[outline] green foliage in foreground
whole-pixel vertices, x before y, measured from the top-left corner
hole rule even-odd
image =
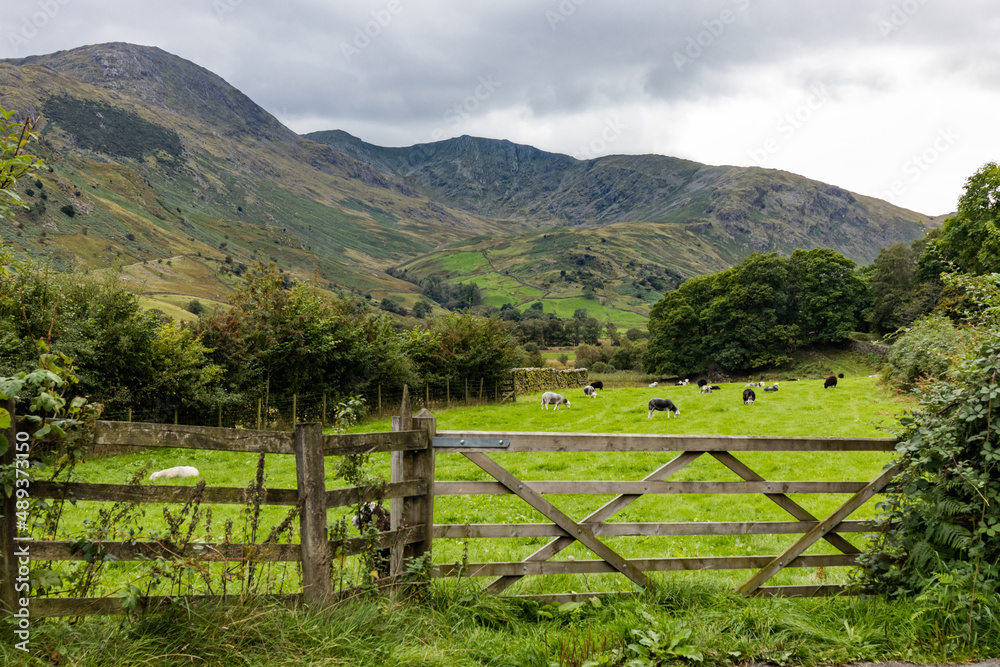
[[[234,600],[233,606],[189,608],[182,603],[168,613],[137,618],[123,624],[119,619],[90,619],[75,623],[51,621],[34,625],[29,655],[16,651],[8,641],[0,645],[0,663],[30,665],[193,664],[230,665],[475,666],[522,667],[683,664],[729,665],[753,662],[786,665],[841,664],[849,662],[901,659],[918,662],[954,661],[988,657],[1000,650],[1000,624],[995,619],[973,647],[948,641],[946,611],[937,606],[909,601],[889,603],[879,598],[808,599],[740,598],[720,589],[688,584],[661,585],[641,596],[544,606],[532,601],[480,595],[461,584],[434,583],[421,601],[389,597],[354,599],[320,611],[291,611],[266,602]]]

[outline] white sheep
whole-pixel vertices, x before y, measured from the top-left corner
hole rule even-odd
[[[195,467],[189,466],[177,466],[158,471],[151,474],[150,481],[154,481],[158,479],[182,478],[189,477],[197,477],[200,473]]]

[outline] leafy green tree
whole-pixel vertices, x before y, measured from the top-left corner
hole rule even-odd
[[[702,347],[702,325],[698,314],[685,297],[684,283],[678,290],[668,292],[650,311],[648,327],[650,338],[649,343],[642,358],[642,367],[645,373],[661,375],[679,375],[702,370],[705,357]],[[705,277],[688,282],[707,282]]]
[[[916,257],[911,248],[901,242],[881,250],[873,263],[874,268],[871,278],[872,312],[872,327],[879,332],[891,332],[909,323],[905,315],[912,293],[916,268]]]
[[[1000,166],[995,162],[989,162],[968,178],[958,204],[957,214],[944,222],[938,244],[945,257],[952,260],[961,270],[975,274],[1000,272]]]
[[[854,273],[855,263],[831,249],[814,249],[810,250],[795,250],[790,259],[795,282],[799,325],[802,344],[827,343],[839,343],[847,339],[857,327],[856,313],[859,299],[866,287]]]
[[[488,382],[506,377],[516,360],[514,339],[501,320],[493,318],[484,318],[468,314],[451,314],[431,320],[425,331],[413,333],[406,344],[417,371],[427,381],[433,383],[443,382],[447,379],[454,383],[470,378],[482,378]]]
[[[788,260],[771,253],[766,255],[754,253],[734,268],[716,275],[712,300],[699,316],[705,331],[704,346],[706,352],[713,361],[728,369],[748,369],[784,362],[797,345],[799,333],[794,297],[795,283]]]
[[[148,392],[158,400],[168,404],[189,407],[207,406],[213,399],[212,388],[225,372],[221,366],[210,362],[208,355],[214,350],[206,347],[194,329],[181,327],[171,322],[160,325],[152,342],[152,370]]]
[[[11,206],[27,208],[15,190],[16,183],[21,179],[34,173],[45,162],[35,155],[25,152],[30,141],[37,139],[36,122],[29,117],[22,122],[13,121],[16,112],[0,107],[0,220],[10,217]]]

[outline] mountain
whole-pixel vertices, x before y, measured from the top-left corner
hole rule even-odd
[[[317,279],[321,287],[371,296],[400,295],[408,306],[420,297],[416,281],[433,276],[481,284],[489,304],[542,302],[561,313],[582,306],[621,322],[639,322],[662,292],[690,276],[723,269],[755,251],[790,252],[798,247],[831,247],[860,262],[870,261],[881,247],[920,236],[925,216],[783,171],[706,165],[661,155],[611,156],[586,161],[504,141],[466,137],[402,148],[377,147],[339,130],[298,136],[226,81],[204,68],[153,47],[113,43],[0,62],[1,105],[47,119],[37,151],[49,160],[49,169],[18,185],[31,210],[17,213],[14,228],[0,233],[22,250],[49,258],[59,268],[100,269],[117,262],[127,266],[122,275],[175,311],[188,295],[223,301],[247,263],[269,258],[296,277]]]
[[[615,155],[583,161],[507,141],[465,137],[402,148],[384,148],[368,144],[339,130],[304,135],[352,156],[385,174],[399,179],[431,198],[468,213],[537,227],[606,225],[623,222],[679,223],[719,247],[727,261],[736,262],[752,251],[789,253],[796,248],[830,247],[857,261],[867,263],[877,255],[880,248],[921,235],[925,216],[833,186],[778,170],[705,165],[677,158],[657,155]]]
[[[0,61],[0,96],[4,107],[47,119],[39,149],[53,168],[40,174],[37,183],[22,183],[31,211],[17,214],[15,233],[3,235],[23,250],[47,256],[59,267],[96,268],[117,260],[125,264],[166,259],[183,254],[201,256],[222,268],[268,257],[299,277],[319,276],[324,284],[364,292],[372,290],[413,291],[413,286],[388,276],[383,269],[457,239],[509,230],[508,226],[434,202],[400,181],[330,147],[300,137],[214,73],[159,49],[118,43],[84,47],[48,55]]]

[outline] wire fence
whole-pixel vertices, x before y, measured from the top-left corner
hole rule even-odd
[[[319,421],[325,425],[333,423],[337,410],[338,398],[326,393],[303,393],[290,396],[272,396],[241,403],[221,403],[211,406],[195,408],[169,405],[144,406],[137,408],[115,408],[104,410],[100,419],[112,421],[127,421],[273,430],[289,430],[298,422]],[[499,378],[468,378],[457,382],[421,383],[409,387],[411,402],[415,410],[425,407],[431,410],[466,405],[480,405],[515,401],[516,397],[512,377]],[[376,385],[359,395],[365,402],[364,416],[368,418],[381,418],[398,413],[404,387]]]

